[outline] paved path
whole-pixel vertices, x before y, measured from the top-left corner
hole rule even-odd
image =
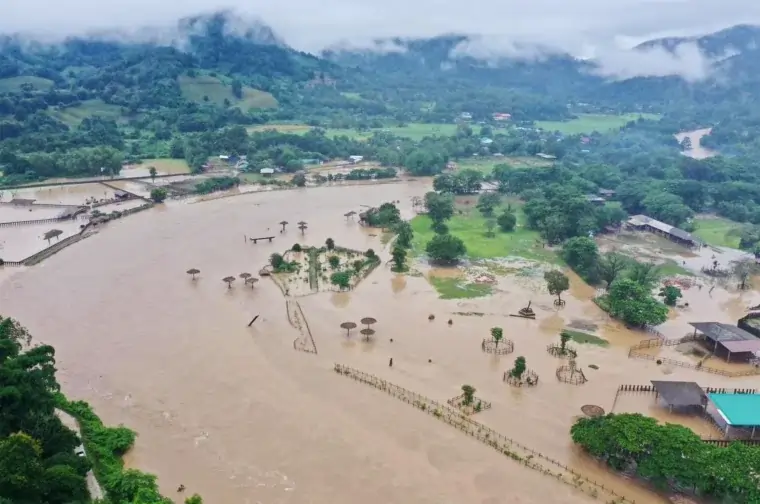
[[[87,480],[87,485],[90,495],[93,500],[99,500],[104,498],[104,492],[91,469],[87,474],[86,478]],[[64,425],[73,430],[81,437],[80,427],[76,419],[72,416],[62,410],[56,409],[56,413]],[[82,445],[82,450],[85,450]]]

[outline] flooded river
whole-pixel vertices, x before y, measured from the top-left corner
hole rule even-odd
[[[245,195],[196,204],[161,206],[109,224],[101,232],[31,268],[0,271],[1,313],[20,319],[38,340],[56,346],[60,381],[68,397],[90,401],[107,424],[128,424],[139,436],[126,464],[158,475],[161,490],[172,497],[181,483],[210,503],[322,504],[455,503],[599,503],[589,496],[519,464],[449,426],[385,394],[334,373],[336,361],[365,371],[442,402],[461,393],[461,385],[469,384],[494,407],[475,416],[478,421],[609,486],[639,504],[666,502],[662,497],[600,469],[572,446],[568,431],[584,404],[597,404],[610,411],[619,384],[645,384],[668,373],[670,379],[690,378],[705,386],[750,387],[753,379],[729,379],[684,369],[666,370],[649,361],[627,359],[627,346],[651,336],[631,332],[611,321],[590,301],[593,291],[575,278],[564,309],[556,313],[550,294],[505,277],[496,295],[480,299],[442,301],[422,276],[397,277],[385,263],[390,258],[378,234],[344,218],[344,213],[395,199],[409,213],[412,199],[428,190],[422,181],[403,184],[283,191]],[[344,247],[378,250],[384,262],[351,293],[324,293],[298,298],[319,352],[315,355],[294,351],[293,342],[300,334],[288,323],[285,300],[276,285],[264,277],[253,290],[236,281],[231,290],[220,279],[259,270],[273,252],[282,252],[297,242],[320,246],[329,236]],[[547,354],[546,345],[558,340],[557,330],[577,320],[598,326],[597,334],[611,342],[608,348],[583,344],[577,361],[590,381],[580,387],[557,382],[553,374],[561,362]],[[520,354],[541,378],[539,387],[517,389],[502,383],[502,375]],[[480,342],[495,325],[516,345],[514,354],[501,357],[481,353]],[[699,319],[731,320],[702,290],[684,293]],[[367,344],[357,333],[347,338],[339,323],[375,316],[377,335]],[[671,338],[687,332],[690,314],[675,314],[661,329]],[[537,321],[508,317],[532,299]],[[304,237],[294,226],[280,235],[278,221],[309,223]],[[244,243],[244,237],[275,235],[274,243]],[[193,283],[184,271],[198,267],[201,277]],[[713,293],[722,303],[739,296]],[[250,328],[246,325],[256,314],[261,316]],[[452,315],[478,311],[482,316]]]
[[[704,128],[696,130],[680,132],[674,136],[681,143],[685,138],[689,138],[691,142],[691,148],[683,151],[684,155],[697,159],[705,159],[719,154],[715,151],[701,146],[700,142],[701,138],[711,133],[711,128]]]

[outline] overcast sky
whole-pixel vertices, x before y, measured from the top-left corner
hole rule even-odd
[[[47,37],[86,33],[93,30],[114,29],[130,31],[145,26],[166,26],[185,16],[222,9],[232,9],[243,15],[257,17],[271,26],[287,42],[296,48],[313,52],[340,41],[364,42],[375,37],[400,36],[429,36],[449,32],[460,32],[485,35],[481,42],[496,52],[509,50],[513,41],[536,42],[563,49],[578,55],[609,55],[622,45],[660,35],[702,33],[741,23],[760,24],[760,2],[755,0],[408,0],[176,0],[0,0],[0,32],[30,32]],[[694,67],[694,55],[686,55],[686,66]]]

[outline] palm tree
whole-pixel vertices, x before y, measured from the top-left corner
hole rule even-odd
[[[199,270],[195,268],[192,268],[188,270],[187,273],[188,274],[192,276],[192,280],[196,280],[195,275],[196,275],[200,273],[200,270]]]
[[[284,232],[286,227],[289,223],[289,222],[284,220],[279,223],[282,226],[281,233]]]
[[[233,276],[228,276],[222,279],[222,280],[228,284],[228,289],[231,289],[231,285],[233,281],[234,283],[235,277]]]

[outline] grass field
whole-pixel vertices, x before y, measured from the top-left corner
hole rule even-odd
[[[16,92],[21,90],[23,84],[30,84],[39,90],[46,90],[50,89],[54,86],[54,82],[51,80],[34,76],[18,76],[16,77],[12,77],[0,79],[0,93],[5,92]]]
[[[608,341],[604,339],[594,335],[579,331],[574,330],[564,329],[562,332],[568,333],[571,337],[571,340],[579,344],[589,344],[601,346],[608,346]]]
[[[118,120],[122,117],[121,112],[121,107],[115,105],[107,104],[100,99],[83,101],[79,106],[56,110],[51,110],[50,115],[70,126],[77,126],[86,118],[94,116],[100,116],[106,118]]]
[[[579,114],[579,118],[568,121],[537,121],[536,126],[548,131],[558,131],[564,134],[575,134],[592,133],[595,131],[602,133],[622,127],[629,122],[634,121],[641,117],[645,119],[658,120],[660,116],[656,114],[636,114],[633,113],[629,114],[618,115],[596,114]]]
[[[709,245],[733,248],[739,248],[740,236],[743,225],[739,223],[723,218],[717,217],[697,217],[694,222],[696,228],[693,234]]]
[[[549,166],[553,162],[538,158],[522,156],[510,157],[477,157],[456,161],[457,165],[457,170],[472,169],[482,172],[485,175],[490,175],[496,165],[502,164],[506,164],[514,168],[530,168],[542,166]]]
[[[367,139],[376,131],[388,132],[397,136],[407,138],[418,141],[427,136],[440,135],[449,136],[455,134],[456,130],[456,124],[433,124],[411,123],[407,126],[403,127],[390,127],[373,129],[368,131],[359,131],[352,129],[326,128],[326,134],[332,137],[344,135],[356,139]],[[284,133],[303,134],[309,131],[313,127],[303,124],[265,124],[248,128],[249,133],[252,132],[269,130],[273,129]]]
[[[158,173],[163,174],[186,174],[192,172],[185,159],[176,159],[162,158],[160,159],[144,159],[141,164],[142,167],[155,167]]]
[[[247,110],[251,108],[276,108],[278,104],[274,96],[270,93],[243,86],[241,100],[233,96],[230,85],[215,77],[207,76],[190,77],[186,76],[179,76],[178,81],[182,94],[186,99],[200,103],[207,101],[203,98],[208,97],[208,102],[220,106],[224,106],[225,99],[230,101],[232,107],[237,107],[243,110]]]
[[[467,248],[467,254],[470,259],[487,259],[509,257],[516,257],[551,263],[558,263],[559,259],[556,254],[538,244],[540,240],[538,232],[526,229],[524,225],[524,216],[519,205],[512,203],[519,223],[512,233],[505,233],[496,228],[494,237],[486,236],[485,218],[478,212],[474,204],[468,205],[457,204],[457,209],[462,211],[462,214],[456,214],[447,224],[451,234],[463,240]],[[415,234],[413,246],[416,253],[424,254],[425,246],[435,234],[431,229],[431,220],[425,215],[420,215],[412,219],[411,224]],[[496,215],[502,211],[497,209]]]
[[[492,286],[488,284],[469,283],[464,279],[450,278],[446,278],[431,276],[428,280],[438,293],[440,299],[464,299],[488,296],[492,293]]]

